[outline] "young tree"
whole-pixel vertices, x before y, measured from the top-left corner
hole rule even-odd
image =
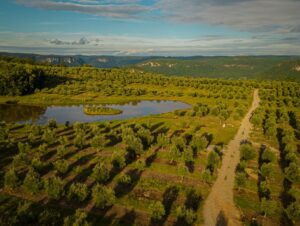
[[[57,154],[59,157],[63,157],[65,154],[66,156],[67,150],[65,147],[66,146],[61,145],[57,147]]]
[[[260,174],[265,178],[267,179],[273,176],[274,174],[274,168],[272,164],[270,163],[263,163],[261,166],[260,170]]]
[[[74,144],[77,148],[81,149],[83,148],[85,144],[85,140],[84,136],[80,134],[81,135],[76,135],[76,136],[73,142],[74,142]]]
[[[285,210],[286,213],[289,219],[295,224],[297,223],[295,222],[299,222],[300,218],[300,205],[299,201],[297,202],[293,202],[290,204],[289,205]]]
[[[4,186],[7,188],[13,189],[17,187],[18,186],[20,181],[19,182],[19,178],[14,168],[10,168],[5,174],[4,179]]]
[[[93,169],[92,177],[97,181],[100,182],[105,182],[109,179],[110,175],[110,170],[111,168],[102,162],[98,162]]]
[[[240,188],[245,186],[246,184],[247,178],[245,173],[243,172],[237,172],[236,174],[235,181],[238,188],[240,191]]]
[[[61,160],[57,160],[54,164],[54,167],[59,173],[64,174],[69,170],[69,165],[68,161],[67,161],[63,159],[59,159]]]
[[[74,215],[73,216],[69,216],[64,219],[64,223],[63,226],[91,226],[91,225],[87,220],[88,215],[87,214],[84,210],[77,209]]]
[[[111,159],[112,165],[116,168],[121,169],[125,167],[126,165],[125,153],[123,151],[119,151],[121,152],[115,153],[112,155],[112,161]]]
[[[251,145],[247,143],[245,144],[240,145],[240,156],[241,160],[243,160],[248,161],[256,158],[256,152],[255,148]]]
[[[215,151],[211,151],[210,153],[209,151],[207,162],[207,168],[210,169],[210,170],[212,174],[215,170],[220,161],[220,157],[219,156]]]
[[[260,208],[261,212],[263,213],[266,218],[266,216],[270,216],[274,215],[278,207],[277,208],[277,203],[275,201],[266,199],[267,198],[262,198]]]
[[[162,219],[165,215],[166,214],[165,212],[165,208],[163,204],[159,201],[156,201],[152,202],[149,206],[149,207],[151,214],[151,218],[156,221],[158,221]]]
[[[32,169],[30,169],[26,175],[25,180],[24,178],[23,186],[27,191],[33,194],[37,193],[40,189],[41,187],[41,183],[39,174]]]
[[[269,163],[274,162],[276,159],[276,157],[272,150],[268,148],[266,148],[263,152],[261,157],[264,162]]]
[[[104,135],[97,135],[92,139],[91,144],[91,146],[95,148],[98,152],[99,151],[106,145],[106,140]]]
[[[53,176],[54,177],[50,177],[44,180],[44,187],[45,191],[47,194],[49,198],[57,200],[61,198],[63,195],[64,191],[64,187],[63,182],[59,177]]]
[[[161,133],[161,135],[160,133],[157,137],[157,142],[158,146],[162,147],[163,148],[168,146],[170,142],[169,138],[165,135]]]
[[[95,204],[95,206],[96,206],[103,209],[104,208],[113,205],[115,202],[115,195],[113,190],[104,186],[98,184],[94,186],[92,192],[92,197]]]
[[[75,199],[82,202],[83,201],[86,199],[89,194],[89,191],[87,185],[82,183],[73,183],[70,187],[69,189],[68,196],[67,196],[69,200]]]
[[[289,166],[284,169],[285,176],[290,182],[295,183],[299,182],[300,180],[300,167],[295,163],[293,162],[289,164]]]

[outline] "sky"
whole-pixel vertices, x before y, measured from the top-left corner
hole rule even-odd
[[[0,51],[5,52],[70,55],[80,54],[85,55],[106,55],[125,56],[129,55],[142,56],[188,56],[203,55],[207,56],[228,55],[300,55],[300,0],[0,0]]]

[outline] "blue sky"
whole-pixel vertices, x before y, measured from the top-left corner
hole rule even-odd
[[[300,55],[300,1],[295,0],[162,0],[0,0],[0,51],[46,54],[77,54],[100,55],[153,55],[176,56],[207,55]]]

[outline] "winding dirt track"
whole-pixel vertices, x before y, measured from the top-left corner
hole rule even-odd
[[[233,192],[235,177],[235,170],[240,158],[239,147],[241,141],[247,139],[250,131],[251,131],[251,124],[249,120],[253,111],[259,106],[259,101],[258,90],[254,90],[253,99],[252,105],[246,115],[242,121],[239,129],[233,140],[230,141],[227,147],[222,161],[222,165],[218,173],[218,177],[212,188],[211,192],[205,202],[204,208],[204,212],[205,226],[221,226],[225,225],[232,226],[242,225],[240,219],[240,214],[237,208],[235,207],[233,199]]]

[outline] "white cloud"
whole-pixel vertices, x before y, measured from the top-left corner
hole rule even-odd
[[[130,36],[101,35],[90,33],[26,33],[0,32],[0,51],[16,51],[55,54],[94,54],[99,55],[103,54],[124,55],[175,55],[179,56],[200,55],[264,55],[268,54],[281,55],[296,55],[300,53],[299,36],[289,36],[289,40],[283,40],[282,36],[267,35],[259,37],[245,37],[239,38],[235,37],[207,36],[200,37],[196,39],[180,38],[158,38],[154,39],[146,37]]]
[[[136,18],[143,13],[150,11],[150,7],[144,6],[140,4],[136,1],[129,0],[125,0],[122,4],[118,1],[113,0],[109,1],[105,1],[83,0],[78,0],[71,2],[67,2],[59,1],[61,2],[50,0],[16,0],[17,3],[28,7],[33,7],[51,10],[70,11],[101,16],[116,18]]]
[[[291,30],[300,26],[300,15],[299,11],[300,7],[300,1],[296,0],[226,0],[184,0],[186,1],[178,0],[159,0],[157,6],[166,16],[169,19],[176,22],[195,23],[201,23],[213,25],[219,25],[229,27],[243,31],[272,31],[284,28]]]

